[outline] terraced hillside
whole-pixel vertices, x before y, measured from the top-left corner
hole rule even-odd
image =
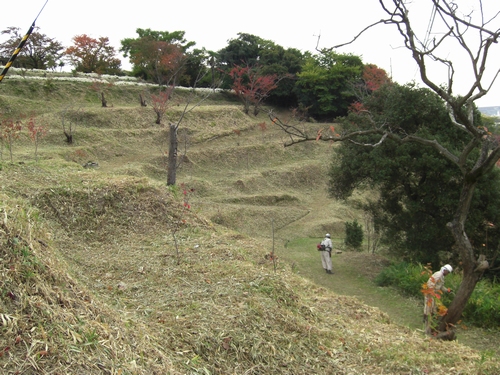
[[[302,277],[284,257],[275,258],[287,241],[303,237],[319,237],[326,231],[340,235],[345,219],[358,217],[357,198],[343,204],[327,199],[325,176],[334,149],[333,145],[311,143],[283,149],[281,136],[264,116],[247,117],[228,93],[217,93],[187,114],[180,127],[182,165],[178,174],[178,188],[167,188],[165,180],[167,133],[163,126],[154,125],[152,108],[139,106],[138,95],[156,90],[150,86],[113,84],[106,91],[110,107],[102,108],[92,82],[10,79],[0,84],[0,104],[4,118],[32,117],[51,131],[41,140],[37,154],[25,130],[9,149],[4,145],[1,164],[0,281],[0,368],[7,374],[347,374],[497,374],[500,370],[499,360],[454,342],[429,341],[420,333],[392,323],[388,315],[353,298],[336,293]],[[168,115],[172,121],[179,116],[189,92],[179,91]],[[72,125],[74,144],[66,144],[62,126]],[[322,125],[306,124],[313,132]]]

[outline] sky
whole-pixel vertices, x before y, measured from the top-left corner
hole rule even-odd
[[[196,42],[196,47],[216,51],[225,47],[230,39],[236,39],[239,33],[247,33],[272,41],[285,48],[293,48],[314,53],[316,48],[329,48],[349,41],[368,25],[387,17],[377,0],[310,0],[298,3],[267,0],[256,0],[240,2],[224,0],[203,1],[199,0],[173,1],[144,0],[133,2],[94,0],[73,3],[67,0],[25,0],[18,2],[6,2],[0,15],[0,32],[11,26],[20,27],[24,34],[38,15],[36,26],[40,28],[39,32],[57,40],[66,47],[71,45],[73,36],[84,34],[94,38],[107,37],[118,53],[121,39],[137,37],[136,28],[160,31],[185,31],[186,40]],[[360,56],[365,64],[374,64],[383,69],[397,82],[402,84],[414,81],[421,86],[418,69],[408,50],[404,48],[402,38],[394,26],[380,25],[371,29],[351,44],[338,49],[338,53],[350,53]],[[455,75],[456,95],[470,88],[470,64],[467,56],[459,55],[460,48],[443,46],[444,57],[453,59],[457,66],[464,69]],[[414,0],[410,11],[415,29],[419,29],[424,39],[430,23],[431,8],[419,8],[420,0]],[[478,106],[500,106],[500,77],[485,97],[476,102]],[[488,65],[487,74],[490,79],[500,67],[500,43],[494,45],[495,61]],[[499,0],[482,0],[486,17],[492,17],[500,8]],[[474,10],[478,14],[477,0],[454,0],[467,12]],[[429,66],[438,85],[446,81],[447,71]],[[124,69],[131,68],[128,60],[119,55]],[[492,29],[500,29],[500,18],[490,25]],[[432,36],[439,36],[438,25],[434,22]],[[0,43],[6,36],[0,34]]]

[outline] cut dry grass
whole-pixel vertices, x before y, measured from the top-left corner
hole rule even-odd
[[[166,352],[155,347],[146,337],[147,330],[143,323],[137,322],[138,329],[129,329],[124,319],[99,301],[79,282],[71,278],[67,272],[68,266],[58,258],[47,237],[46,230],[38,219],[36,210],[23,208],[23,201],[13,201],[10,197],[2,195],[0,232],[1,248],[1,292],[0,309],[2,318],[0,342],[1,353],[0,362],[3,373],[45,374],[52,373],[118,373],[124,371],[134,373],[137,367],[132,361],[137,358],[137,344],[141,346],[143,351],[149,353],[145,360],[151,370],[168,371],[173,370],[170,357]]]
[[[66,145],[53,134],[42,143],[40,162],[28,158],[32,145],[22,140],[14,157],[23,159],[23,164],[1,163],[1,242],[0,367],[4,373],[49,374],[57,373],[116,374],[499,374],[500,361],[454,342],[438,342],[424,338],[420,333],[391,323],[390,316],[351,297],[339,295],[298,275],[277,250],[288,239],[342,232],[344,219],[357,217],[356,207],[333,202],[326,197],[324,175],[333,149],[327,145],[305,145],[289,149],[280,148],[279,135],[271,129],[264,133],[252,124],[265,120],[243,117],[233,102],[225,105],[214,99],[214,108],[200,108],[200,116],[190,117],[188,161],[179,172],[178,181],[195,190],[190,198],[191,210],[182,205],[182,192],[166,188],[161,173],[164,129],[146,126],[139,108],[89,109],[89,126],[77,128],[74,147]],[[87,160],[73,158],[80,148],[99,160],[97,169],[85,169],[80,165]],[[276,231],[275,243],[271,242],[273,225]],[[54,117],[54,133],[59,126]]]
[[[245,373],[308,374],[312,373],[365,374],[410,373],[416,371],[448,374],[451,365],[458,369],[457,373],[499,370],[495,361],[484,360],[474,351],[454,343],[443,343],[425,340],[417,333],[391,324],[388,316],[376,309],[364,305],[354,298],[336,295],[291,273],[285,263],[278,262],[278,271],[274,274],[271,262],[266,257],[265,245],[249,238],[214,227],[190,215],[186,218],[189,223],[181,234],[182,261],[178,266],[171,244],[157,244],[163,238],[153,233],[162,228],[153,217],[141,216],[144,228],[138,228],[139,236],[130,235],[120,243],[114,242],[137,225],[125,191],[111,185],[110,190],[118,190],[113,199],[123,208],[108,211],[103,237],[97,243],[89,243],[79,221],[68,231],[63,228],[71,217],[61,221],[51,214],[46,219],[54,223],[52,240],[39,236],[32,223],[30,232],[20,230],[35,218],[3,209],[8,224],[2,227],[3,240],[10,245],[1,258],[16,271],[9,273],[4,266],[3,291],[11,290],[12,296],[4,300],[5,322],[3,328],[4,370],[45,373],[67,369],[89,373],[121,373]],[[85,206],[90,212],[94,201],[92,193],[88,198],[73,201],[74,219]],[[69,265],[54,260],[51,244],[59,249]],[[150,198],[134,203],[140,212],[152,208]],[[72,269],[80,283],[73,280],[62,269]],[[114,235],[107,230],[122,225],[123,232]],[[69,197],[59,202],[63,207],[70,201]],[[149,232],[141,230],[149,225],[155,225]],[[74,231],[81,234],[69,237],[67,233]],[[446,350],[446,357],[435,355]],[[84,228],[92,228],[92,223],[85,223]]]

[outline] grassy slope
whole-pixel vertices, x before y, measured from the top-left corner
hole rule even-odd
[[[69,368],[75,373],[200,373],[349,374],[450,373],[450,365],[456,373],[497,373],[500,365],[496,360],[455,343],[428,342],[416,331],[389,323],[388,315],[353,298],[330,292],[321,272],[310,276],[315,283],[303,278],[302,258],[289,258],[282,247],[302,237],[320,237],[325,231],[340,235],[344,219],[357,217],[355,200],[344,206],[327,198],[324,177],[333,148],[329,145],[309,144],[283,149],[279,133],[270,127],[265,131],[257,124],[266,120],[264,115],[257,119],[243,116],[238,105],[220,94],[189,114],[181,127],[189,148],[177,180],[195,191],[189,198],[191,210],[183,209],[181,192],[164,188],[165,131],[152,125],[154,119],[150,108],[139,108],[137,98],[143,87],[111,87],[107,97],[113,108],[100,108],[96,95],[85,84],[65,83],[43,84],[4,81],[0,87],[0,105],[12,113],[34,112],[49,124],[51,132],[41,143],[38,163],[34,159],[34,148],[25,136],[14,144],[14,165],[4,161],[9,156],[4,150],[1,174],[2,206],[1,305],[2,327],[0,367],[7,371],[31,373],[65,372]],[[82,122],[76,123],[74,146],[65,145],[61,129],[60,111],[81,109]],[[100,163],[98,169],[84,169],[80,165],[90,160]],[[276,269],[267,255],[273,248],[279,257]],[[173,108],[170,114],[174,119],[181,106]],[[342,277],[343,268],[334,277]]]

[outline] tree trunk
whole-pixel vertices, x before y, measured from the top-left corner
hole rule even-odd
[[[244,106],[244,113],[248,115],[250,110],[250,103],[248,99],[244,98],[243,100]]]
[[[169,145],[168,160],[167,181],[167,185],[175,185],[176,181],[177,157],[178,140],[177,137],[177,124],[170,124],[169,137],[170,138]]]
[[[107,102],[105,98],[104,92],[101,92],[101,99],[102,107],[107,107]]]
[[[254,116],[257,116],[260,112],[260,108],[257,104],[256,106],[255,104],[253,112]]]
[[[463,279],[457,291],[453,300],[448,308],[448,312],[441,320],[438,329],[441,332],[447,331],[461,319],[462,313],[484,270],[476,267],[477,262],[474,250],[465,231],[465,223],[476,184],[476,179],[471,177],[470,174],[465,176],[460,199],[455,215],[452,222],[448,223],[448,227],[452,233],[455,240],[455,245],[460,256],[461,264],[463,271]]]
[[[64,134],[66,138],[66,142],[69,144],[72,144],[73,142],[73,138],[72,134],[65,131],[64,130]]]
[[[461,318],[462,313],[469,299],[473,292],[478,281],[481,276],[474,272],[466,272],[464,267],[463,279],[460,285],[452,302],[448,308],[448,312],[441,321],[439,325],[439,331],[444,331],[449,328],[450,324],[455,325]]]

